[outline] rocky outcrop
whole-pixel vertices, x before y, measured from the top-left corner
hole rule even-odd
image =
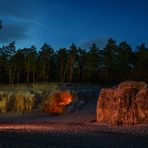
[[[29,92],[17,92],[13,93],[9,92],[2,92],[1,90],[0,95],[0,112],[18,111],[31,111],[33,109],[35,102],[36,97],[34,93],[33,95],[32,93],[28,91]]]
[[[25,92],[27,93],[16,93],[15,96],[14,110],[19,111],[23,111],[21,112],[26,111],[31,111],[32,110],[35,103],[35,98],[36,100],[35,94],[31,94],[30,92]]]
[[[111,125],[128,125],[137,124],[148,123],[148,89],[146,83],[142,82],[130,81],[126,81],[124,82],[123,82],[117,86],[109,89],[104,89],[104,88],[101,90],[97,105],[97,121],[99,122],[108,123]]]
[[[6,112],[11,111],[12,107],[13,109],[14,101],[14,96],[11,92],[9,93],[5,93],[7,92],[0,91],[0,112]]]
[[[59,114],[67,112],[73,112],[77,109],[78,105],[78,98],[76,94],[72,91],[65,90],[61,91],[60,90],[52,91],[52,89],[50,89],[46,91],[38,91],[30,89],[31,90],[19,89],[16,89],[12,90],[8,90],[0,91],[0,113],[3,112],[17,111],[25,113],[24,112],[32,111],[33,109],[40,110],[51,113],[59,113]]]
[[[62,114],[67,112],[71,112],[75,111],[77,107],[77,103],[78,101],[77,97],[75,93],[71,91],[67,91],[66,90],[62,91],[57,91],[51,94],[49,94],[46,98],[46,100],[44,104],[43,103],[42,111],[44,112],[56,114]]]

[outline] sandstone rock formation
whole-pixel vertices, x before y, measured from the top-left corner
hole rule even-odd
[[[20,93],[16,93],[15,95],[15,99],[14,108],[13,110],[19,111],[23,111],[21,112],[26,111],[31,111],[32,110],[35,103],[35,98],[36,100],[35,95],[36,94],[31,94],[30,92],[22,93],[18,92]]]
[[[101,90],[97,105],[97,121],[100,122],[107,123],[111,125],[127,125],[148,123],[148,89],[146,83],[142,82],[132,81],[127,81],[123,82],[117,86],[116,87],[104,89],[104,88]]]
[[[71,91],[67,91],[66,90],[62,91],[57,91],[53,93],[48,95],[46,98],[46,100],[44,104],[43,103],[42,111],[44,112],[57,114],[61,114],[67,112],[71,112],[75,110],[77,106],[77,97],[75,93]]]
[[[12,93],[11,92],[9,93],[1,91],[0,92],[0,112],[6,112],[11,111],[11,109],[14,104],[14,97]]]
[[[30,111],[32,110],[35,103],[35,94],[31,94],[28,90],[28,92],[14,92],[16,93],[12,92],[14,93],[10,92],[6,92],[2,91],[0,93],[0,112],[18,111]]]
[[[63,90],[64,91],[60,91],[58,88],[57,90],[57,85],[32,85],[32,84],[28,86],[22,85],[14,86],[10,86],[4,87],[6,86],[0,86],[0,113],[3,112],[17,111],[21,112],[25,112],[32,111],[33,109],[37,110],[41,110],[45,112],[58,113],[72,112],[76,110],[78,105],[78,99],[77,94],[71,91]]]

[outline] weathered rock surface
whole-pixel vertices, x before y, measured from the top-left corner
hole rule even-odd
[[[6,112],[10,111],[14,103],[14,98],[13,94],[9,93],[6,93],[2,91],[0,91],[0,112]]]
[[[61,114],[67,112],[71,112],[76,110],[78,101],[77,97],[75,93],[71,91],[67,91],[65,90],[63,91],[57,91],[53,93],[48,95],[46,98],[46,100],[42,108],[42,111],[45,112],[50,113]]]
[[[36,94],[32,94],[29,92],[25,93],[27,94],[19,93],[18,93],[14,95],[15,97],[14,110],[19,111],[31,111],[32,110],[35,103],[36,96],[34,95]]]
[[[35,100],[36,98],[35,94],[33,94],[30,92],[29,91],[25,92],[14,92],[16,93],[12,92],[14,93],[10,92],[5,92],[1,91],[0,94],[0,112],[18,111],[31,111],[33,108],[35,104]]]
[[[111,125],[123,125],[142,124],[147,124],[148,122],[148,89],[146,83],[142,82],[130,81],[127,81],[123,82],[117,86],[109,89],[104,89],[104,88],[101,90],[97,105],[97,121],[99,122],[108,123]]]
[[[88,103],[92,101],[97,101],[99,89],[101,89],[96,85],[90,85],[75,83],[36,83],[34,84],[22,84],[4,85],[0,85],[0,113],[3,112],[19,111],[22,112],[35,111],[39,111],[43,110],[43,104],[44,106],[46,101],[47,103],[48,97],[56,92],[61,91],[65,91],[69,90],[73,95],[74,93],[74,100],[69,104],[65,105],[64,110],[69,111],[67,112],[72,112],[76,110],[80,110]],[[61,104],[61,108],[63,108],[62,106]]]

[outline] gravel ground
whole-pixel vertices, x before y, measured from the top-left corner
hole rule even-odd
[[[47,147],[56,148],[90,148],[148,148],[148,125],[123,126],[115,127],[110,127],[104,124],[99,124],[95,122],[95,109],[96,103],[92,103],[85,106],[83,109],[72,114],[57,116],[51,116],[43,114],[35,113],[29,113],[24,116],[19,115],[19,116],[15,115],[13,118],[13,115],[0,115],[0,148],[43,148]]]
[[[30,123],[28,124],[24,123],[0,124],[0,147],[3,148],[7,147],[16,148],[29,148],[52,147],[61,148],[90,147],[99,148],[97,147],[106,148],[147,148],[148,146],[148,125],[142,125],[122,127],[110,127],[106,125],[102,125],[95,123],[83,124],[85,123],[58,123],[43,122],[39,123]]]

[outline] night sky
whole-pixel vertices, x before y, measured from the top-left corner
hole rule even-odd
[[[106,43],[107,39],[111,37],[119,42],[125,40],[134,47],[135,47],[141,43],[146,43],[146,47],[148,44],[148,0],[0,0],[0,17],[3,21],[3,28],[0,32],[0,46],[7,44],[15,40],[17,48],[30,47],[31,45],[35,45],[39,48],[46,42],[52,45],[56,49],[63,47],[69,47],[73,41],[75,43],[79,46],[87,48],[91,42],[95,42],[98,46],[102,47]]]

